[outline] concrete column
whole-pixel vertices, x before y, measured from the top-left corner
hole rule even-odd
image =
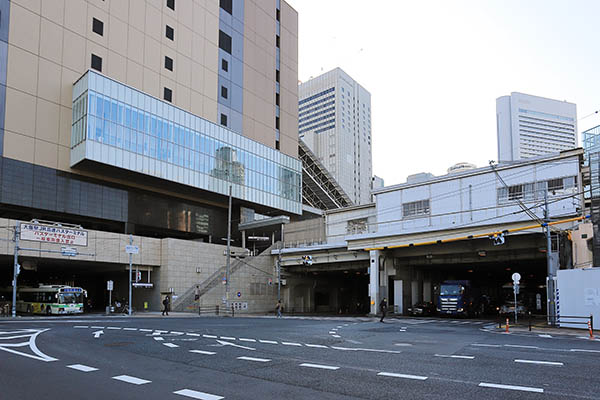
[[[370,279],[369,291],[370,301],[370,313],[373,315],[377,314],[378,310],[379,294],[379,258],[380,252],[377,250],[372,250],[369,252],[370,254],[369,275]]]
[[[245,230],[243,230],[242,233],[242,248],[245,249],[246,247],[246,239]]]

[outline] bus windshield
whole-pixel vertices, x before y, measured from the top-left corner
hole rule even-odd
[[[463,290],[463,287],[459,285],[441,285],[441,289],[440,294],[443,295],[458,295],[462,294]]]
[[[83,301],[83,297],[82,293],[60,293],[59,296],[59,303],[62,304],[69,304],[82,303]]]

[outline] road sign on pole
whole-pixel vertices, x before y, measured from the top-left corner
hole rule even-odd
[[[126,245],[125,250],[126,253],[129,254],[139,254],[139,248],[138,246],[130,245]]]
[[[517,295],[519,292],[519,284],[521,277],[521,275],[517,272],[516,272],[512,274],[513,283],[514,301],[514,305],[515,323],[517,323],[518,308],[517,299]]]
[[[516,272],[512,274],[512,278],[515,283],[518,284],[520,282],[521,276],[519,273]]]

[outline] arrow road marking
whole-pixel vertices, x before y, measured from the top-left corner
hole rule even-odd
[[[248,350],[255,350],[255,348],[248,347],[235,344],[219,340],[217,340],[218,343],[224,346],[228,345],[231,346]]]
[[[94,337],[95,338],[99,338],[100,336],[101,335],[105,333],[101,330],[98,331],[94,332],[93,331]]]

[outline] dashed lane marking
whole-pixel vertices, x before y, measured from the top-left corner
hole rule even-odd
[[[541,361],[529,360],[519,359],[515,359],[514,362],[518,363],[535,364],[544,365],[559,366],[563,366],[564,364],[565,363],[559,362]]]
[[[249,342],[256,342],[256,339],[246,338],[239,338],[240,341]]]
[[[543,393],[544,389],[540,388],[530,387],[518,386],[499,384],[481,382],[478,386],[482,387],[493,388],[502,389],[513,390],[530,392]]]
[[[154,330],[150,329],[141,329],[140,327],[139,331],[142,332],[151,332]]]
[[[123,328],[124,331],[136,331],[139,329],[137,328]]]
[[[476,358],[474,356],[456,355],[449,355],[435,354],[435,357],[447,358],[462,359],[472,359]]]
[[[600,353],[600,350],[596,350],[580,349],[571,349],[568,351],[575,352],[583,352],[596,353]]]
[[[552,336],[547,334],[540,334],[537,336],[544,338],[552,338]]]
[[[173,331],[169,332],[173,335],[184,335],[184,332]]]
[[[171,343],[163,343],[163,345],[171,348],[175,348],[179,347],[178,345]]]
[[[212,339],[217,339],[217,336],[213,335],[203,334],[202,337]]]
[[[385,372],[380,372],[376,375],[381,376],[392,377],[408,379],[419,380],[425,380],[429,378],[425,376],[410,375],[408,374],[404,374]]]
[[[202,400],[220,400],[224,398],[224,397],[216,395],[206,393],[192,390],[188,389],[184,389],[173,392],[173,393],[179,395],[195,399]]]
[[[242,357],[237,357],[238,360],[242,360],[256,362],[260,362],[264,363],[272,361],[270,360],[272,359],[257,358],[253,357],[241,356]]]
[[[335,334],[338,332],[334,331],[330,331],[327,333],[331,334]]]
[[[302,344],[293,342],[281,342],[282,345],[293,346],[300,346],[301,348]]]
[[[122,328],[118,327],[108,327],[105,329],[112,330],[119,330]]]
[[[341,367],[325,365],[308,363],[303,363],[298,366],[302,367],[315,368],[320,369],[333,370],[337,370]]]
[[[84,372],[88,372],[97,371],[98,369],[96,368],[80,364],[72,364],[74,365],[69,365],[66,367],[73,369]]]
[[[331,346],[332,349],[346,351],[360,351],[369,352],[384,353],[395,354],[399,354],[402,352],[400,351],[391,350],[379,349],[359,348],[352,348],[335,346]]]
[[[186,333],[186,335],[190,336],[199,337],[202,335],[195,333]]]
[[[341,338],[341,336],[339,335],[331,335],[332,337],[337,338]]]
[[[539,347],[537,346],[519,345],[506,344],[503,346],[507,347],[516,348],[533,349],[539,349]]]
[[[236,338],[235,337],[221,336],[220,335],[220,339],[227,340],[236,340]]]
[[[158,341],[162,341],[165,339],[162,337],[154,337],[154,340]]]
[[[105,327],[101,326],[92,326],[89,328],[94,329],[105,329]]]
[[[316,344],[305,344],[306,347],[317,348],[328,348],[328,346]]]
[[[88,326],[74,326],[74,328],[88,328]]]
[[[151,383],[151,381],[131,376],[125,375],[118,375],[120,376],[115,376],[111,378],[117,380],[132,384],[139,385],[150,383]]]
[[[215,355],[216,353],[217,352],[213,352],[201,350],[191,350],[188,352],[194,353],[206,355]]]
[[[259,340],[260,343],[271,344],[278,344],[278,342],[277,341],[267,340]]]
[[[475,344],[471,344],[471,346],[484,347],[493,347],[495,348],[502,347],[502,345],[496,344],[485,344],[473,343]]]

